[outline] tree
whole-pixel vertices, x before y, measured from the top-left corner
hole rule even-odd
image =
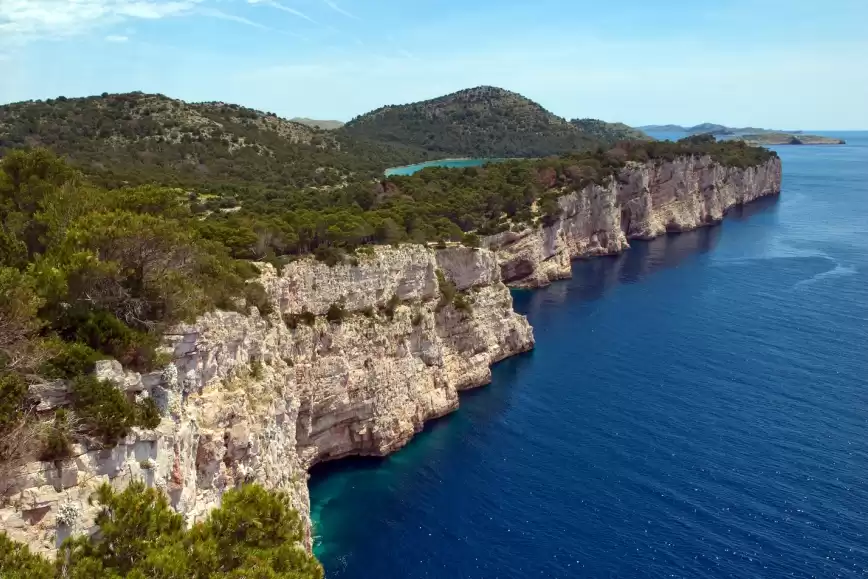
[[[164,494],[158,490],[145,488],[141,482],[135,482],[122,492],[115,492],[106,484],[98,490],[94,498],[102,506],[96,520],[100,532],[89,538],[80,537],[67,541],[58,556],[61,575],[71,579],[127,577],[131,579],[236,579],[260,577],[274,579],[322,579],[323,571],[317,560],[300,546],[305,534],[301,522],[285,494],[266,490],[259,485],[249,485],[225,493],[220,507],[212,511],[204,522],[185,530],[183,518],[171,509]]]

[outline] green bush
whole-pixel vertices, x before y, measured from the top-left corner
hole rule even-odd
[[[54,461],[63,460],[72,456],[71,439],[68,411],[64,409],[58,409],[55,413],[55,418],[53,423],[48,429],[44,438],[39,458],[43,461]]]
[[[24,417],[23,413],[28,393],[28,385],[20,375],[11,373],[0,373],[0,436],[12,427],[18,424]]]
[[[135,422],[137,426],[151,430],[157,428],[161,422],[162,418],[159,408],[153,398],[149,397],[136,404],[136,418]]]
[[[459,311],[467,313],[472,313],[472,305],[466,295],[460,293],[455,296],[453,302],[454,307]]]
[[[252,485],[226,491],[220,506],[209,513],[205,520],[190,528],[185,525],[183,517],[172,509],[165,494],[134,480],[125,490],[118,492],[105,483],[92,497],[100,508],[95,520],[98,531],[90,535],[76,536],[63,543],[54,562],[31,552],[27,546],[9,539],[4,532],[0,532],[0,576],[4,579],[145,579],[323,579],[323,571],[317,560],[300,546],[304,538],[303,526],[287,495]]]
[[[256,306],[262,316],[269,316],[274,310],[271,300],[262,284],[258,282],[248,282],[245,286],[245,298],[247,307]]]
[[[105,380],[100,380],[92,376],[80,376],[72,382],[71,392],[75,414],[82,424],[82,428],[85,433],[99,439],[107,445],[113,446],[129,432],[130,427],[136,423],[136,407],[128,401],[124,394],[112,382]]]
[[[316,259],[323,262],[330,267],[333,267],[343,262],[344,252],[338,248],[327,246],[320,246],[315,250],[314,255]]]
[[[49,347],[56,352],[43,366],[42,373],[46,378],[69,379],[92,372],[97,361],[105,359],[105,355],[95,350],[87,344],[82,342],[65,342],[58,340],[50,342]]]
[[[29,548],[25,545],[9,539],[4,531],[0,531],[0,575],[5,579],[54,579],[58,578],[54,565],[46,559],[39,555],[31,552]]]
[[[468,247],[475,248],[479,248],[481,245],[481,240],[479,236],[473,233],[466,233],[462,238],[462,244]]]
[[[116,359],[124,365],[140,371],[150,371],[157,367],[158,358],[156,350],[160,342],[160,338],[153,334],[131,328],[108,311],[86,311],[80,310],[68,313],[57,321],[58,330],[62,337],[78,345],[64,355],[65,362],[72,365],[70,369],[75,369],[75,365],[84,365],[96,357],[81,347],[83,345],[106,356]]]

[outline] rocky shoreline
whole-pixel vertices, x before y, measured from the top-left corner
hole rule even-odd
[[[539,287],[570,275],[570,260],[625,251],[631,239],[646,239],[671,231],[683,231],[719,222],[729,208],[780,192],[781,166],[777,157],[759,167],[744,169],[723,166],[705,158],[683,157],[670,162],[631,165],[607,186],[594,186],[560,197],[561,217],[551,226],[501,234],[484,240],[489,249],[451,248],[436,250],[420,246],[378,247],[353,263],[329,267],[312,259],[296,261],[279,272],[264,264],[261,280],[276,310],[264,315],[254,308],[249,314],[214,311],[166,336],[166,350],[175,360],[162,371],[143,375],[125,370],[115,361],[98,362],[97,375],[116,382],[130,397],[153,396],[164,416],[155,430],[135,430],[115,448],[76,448],[75,457],[58,463],[31,462],[0,477],[0,525],[12,537],[40,551],[50,551],[71,534],[92,532],[95,510],[86,499],[104,481],[120,487],[136,477],[165,490],[173,505],[192,524],[217,505],[223,492],[249,480],[289,491],[302,517],[310,517],[307,470],[317,463],[353,455],[383,456],[402,447],[430,420],[456,410],[460,391],[489,383],[491,364],[534,347],[533,331],[525,317],[514,312],[508,287]],[[40,411],[48,413],[65,402],[66,384],[57,382],[32,387]]]
[[[651,162],[631,164],[606,185],[591,185],[580,191],[567,194],[559,198],[561,216],[552,225],[506,232],[485,238],[482,243],[497,254],[502,280],[513,288],[540,288],[554,281],[571,277],[571,260],[620,253],[629,249],[629,239],[651,239],[669,232],[681,232],[719,223],[730,209],[765,196],[778,194],[781,188],[782,170],[780,158],[774,157],[761,166],[744,169],[724,166],[708,157],[682,157],[669,162]]]

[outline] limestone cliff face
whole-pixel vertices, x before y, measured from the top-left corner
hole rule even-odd
[[[266,317],[214,311],[167,336],[167,347],[176,359],[163,371],[145,375],[126,372],[116,362],[100,362],[96,373],[114,380],[132,396],[152,396],[165,413],[161,425],[154,431],[136,430],[115,448],[100,450],[78,447],[75,458],[57,464],[33,462],[14,473],[5,473],[0,508],[0,528],[37,549],[50,550],[71,533],[89,532],[96,510],[86,503],[92,491],[105,480],[121,487],[134,477],[166,490],[174,507],[194,522],[215,506],[223,492],[247,480],[290,491],[302,516],[308,516],[307,469],[318,462],[350,455],[383,455],[402,447],[427,421],[458,408],[458,391],[488,383],[491,363],[533,347],[533,333],[525,318],[514,313],[508,288],[500,282],[497,261],[489,251],[457,248],[435,252],[416,245],[397,249],[381,248],[357,264],[332,267],[309,260],[289,264],[280,275],[267,265],[262,280],[278,311]],[[467,297],[471,311],[439,304],[438,269]],[[64,402],[62,383],[33,388],[45,412]],[[347,314],[341,323],[329,323],[323,316],[332,304],[342,304]],[[303,311],[319,315],[311,326],[297,320]],[[392,312],[387,306],[394,295],[401,301]]]
[[[485,239],[484,244],[497,252],[503,281],[515,287],[541,287],[555,280],[571,277],[571,259],[619,253],[629,248],[629,239],[649,239],[668,232],[686,231],[719,222],[730,208],[780,192],[782,169],[779,158],[773,158],[763,165],[745,169],[724,166],[707,157],[682,157],[670,162],[651,162],[630,165],[606,186],[593,185],[560,197],[561,218],[550,226],[505,232]]]

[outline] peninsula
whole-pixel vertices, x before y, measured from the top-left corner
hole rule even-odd
[[[570,275],[570,260],[627,251],[630,241],[716,224],[732,207],[780,192],[781,164],[776,152],[699,135],[675,143],[613,138],[605,123],[565,123],[517,94],[484,86],[407,109],[385,107],[333,131],[322,131],[258,111],[223,103],[187,103],[158,95],[132,94],[23,103],[1,107],[0,210],[0,316],[11,337],[0,343],[0,361],[16,360],[2,369],[0,517],[10,538],[50,553],[67,537],[91,533],[100,508],[88,500],[103,482],[122,488],[138,480],[158,489],[186,523],[205,521],[229,491],[250,482],[282,491],[303,520],[304,541],[310,547],[308,468],[352,455],[382,456],[400,449],[430,420],[457,409],[460,391],[489,383],[492,363],[534,348],[533,329],[514,309],[508,287],[538,287]],[[553,155],[461,169],[427,168],[411,176],[382,177],[383,168],[427,156],[477,154],[476,145],[486,152],[550,151]],[[454,119],[463,111],[467,140],[456,139]],[[406,141],[393,140],[395,126]]]

